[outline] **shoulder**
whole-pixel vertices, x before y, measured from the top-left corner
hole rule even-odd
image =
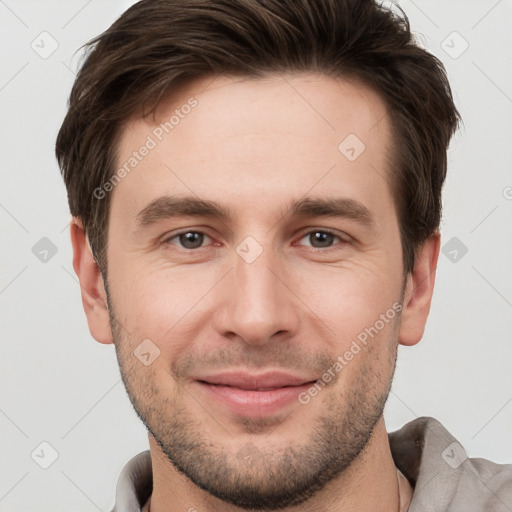
[[[436,419],[429,417],[421,417],[406,424],[399,430],[388,434],[390,446],[395,463],[415,488],[409,511],[435,512],[444,511],[470,511],[504,512],[512,510],[512,464],[497,464],[486,459],[469,457],[461,443]]]

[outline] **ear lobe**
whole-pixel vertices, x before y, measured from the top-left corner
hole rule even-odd
[[[440,247],[440,235],[438,230],[418,249],[413,270],[408,274],[407,278],[400,329],[398,340],[400,344],[410,346],[417,344],[422,338],[430,309],[435,280],[436,271]]]
[[[87,317],[89,329],[92,335],[98,342],[106,344],[113,343],[113,339],[109,321],[109,314],[108,310],[105,290],[102,276],[98,266],[94,258],[81,221],[79,218],[73,218],[70,227],[70,231],[73,250],[73,267],[78,277],[80,284],[83,307]]]

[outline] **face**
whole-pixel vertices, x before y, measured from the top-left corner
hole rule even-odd
[[[163,453],[191,481],[218,498],[241,507],[259,509],[290,506],[306,500],[352,464],[361,453],[384,409],[395,365],[403,286],[402,255],[398,222],[387,177],[391,171],[387,152],[392,142],[387,110],[378,95],[361,85],[318,75],[288,75],[255,80],[227,77],[200,79],[182,88],[158,108],[157,118],[127,122],[120,141],[117,165],[130,170],[112,189],[108,252],[108,299],[114,340],[123,379],[133,405]]]

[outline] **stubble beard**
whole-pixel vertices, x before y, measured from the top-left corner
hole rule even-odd
[[[396,317],[388,339],[372,340],[372,343],[387,343],[388,361],[383,365],[374,346],[370,345],[357,356],[361,361],[357,374],[336,393],[326,388],[315,400],[324,400],[323,412],[314,422],[306,439],[301,442],[291,438],[286,445],[272,445],[272,434],[281,434],[291,418],[285,417],[282,424],[265,429],[265,420],[244,420],[249,433],[259,432],[257,437],[234,448],[235,441],[227,434],[223,443],[210,438],[200,417],[194,416],[186,407],[182,401],[195,402],[189,391],[183,389],[171,396],[157,387],[151,367],[145,367],[134,357],[131,340],[116,323],[112,301],[109,297],[109,311],[116,352],[123,382],[135,411],[172,465],[201,489],[225,502],[246,510],[280,510],[306,502],[343,472],[363,453],[382,414],[390,391],[396,365],[398,328],[401,316]],[[203,420],[212,421],[205,409],[212,410],[209,405],[203,408]],[[297,408],[308,407],[297,402]],[[218,416],[217,423],[224,421]]]

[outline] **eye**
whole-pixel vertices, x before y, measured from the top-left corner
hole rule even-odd
[[[303,235],[299,241],[299,245],[305,245],[317,249],[324,249],[332,247],[337,240],[343,244],[349,243],[349,241],[327,230],[316,229],[308,232]],[[204,247],[204,243],[212,239],[207,235],[200,231],[189,230],[174,235],[164,240],[165,244],[175,245],[182,249],[189,250],[199,249]],[[310,244],[300,244],[302,240],[307,240]]]
[[[311,242],[310,243],[309,246],[315,248],[321,249],[322,248],[330,248],[335,240],[337,239],[343,243],[348,243],[348,241],[343,239],[339,236],[329,231],[316,229],[318,230],[313,230],[305,234],[299,241],[299,242],[305,239]]]
[[[201,248],[205,239],[210,239],[210,237],[201,232],[197,231],[187,231],[175,235],[165,240],[164,243],[168,243],[173,245],[177,245],[184,249],[191,250]],[[172,242],[176,239],[177,243]]]

